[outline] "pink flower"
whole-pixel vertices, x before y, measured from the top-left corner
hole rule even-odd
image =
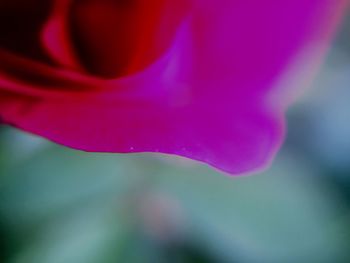
[[[295,91],[300,85],[300,79],[309,76],[302,70],[309,72],[321,57],[345,7],[347,0],[163,0],[1,0],[0,5],[0,116],[4,122],[70,147],[87,151],[110,152],[159,152],[179,155],[201,161],[233,174],[253,171],[264,167],[270,162],[280,145],[284,135],[284,113]]]

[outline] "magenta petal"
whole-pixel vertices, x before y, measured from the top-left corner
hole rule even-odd
[[[312,45],[321,46],[320,50],[324,50],[345,5],[346,0],[292,0],[288,1],[272,0],[265,1],[193,0],[191,14],[183,23],[171,48],[164,57],[142,72],[125,78],[108,81],[91,80],[99,90],[87,89],[83,96],[81,92],[73,93],[63,97],[37,96],[20,96],[15,92],[3,92],[0,84],[0,115],[6,122],[70,147],[90,151],[115,152],[159,152],[179,155],[202,161],[232,174],[237,174],[254,171],[263,168],[269,163],[279,147],[284,135],[284,112],[286,98],[273,94],[288,94],[278,92],[281,88],[277,83],[291,72],[289,70],[303,52]],[[74,89],[72,83],[68,82],[65,90]],[[318,52],[313,59],[320,57],[322,52]],[[309,61],[301,61],[306,64],[313,64]]]

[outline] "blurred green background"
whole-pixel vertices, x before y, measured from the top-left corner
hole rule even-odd
[[[134,154],[130,155],[85,153],[64,148],[8,127],[0,127],[0,263],[9,263],[207,263],[215,262],[264,263],[343,263],[350,262],[350,19],[346,20],[329,55],[312,88],[288,113],[288,136],[283,148],[270,169],[256,176],[230,178],[201,164],[179,158],[152,154]]]

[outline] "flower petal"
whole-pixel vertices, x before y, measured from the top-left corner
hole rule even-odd
[[[0,48],[9,50],[14,53],[19,54],[23,56],[28,57],[46,62],[49,62],[49,59],[41,48],[40,42],[38,37],[38,33],[40,30],[42,25],[47,18],[47,14],[50,7],[50,1],[44,0],[32,0],[28,1],[18,0],[0,0]]]
[[[325,47],[338,21],[347,0],[292,0],[288,1],[272,0],[265,1],[193,0],[191,14],[182,25],[170,50],[154,64],[143,71],[120,79],[98,82],[99,92],[87,90],[83,96],[79,93],[56,98],[40,96],[19,96],[14,92],[0,93],[0,115],[5,122],[71,147],[89,151],[116,152],[159,152],[179,155],[202,161],[234,175],[260,169],[269,163],[280,145],[284,135],[283,112],[286,106],[277,101],[270,101],[271,95],[280,89],[277,84],[281,78],[290,73],[288,70],[302,52],[311,45],[316,44]],[[68,82],[66,90],[73,88]],[[275,100],[286,100],[275,96]],[[316,57],[322,56],[317,52]],[[307,64],[311,61],[302,61]]]
[[[48,20],[44,25],[41,32],[41,39],[43,47],[44,47],[49,55],[59,64],[66,67],[77,70],[81,71],[82,67],[76,56],[71,37],[71,34],[69,28],[69,11],[72,4],[72,0],[53,0],[52,8],[51,13]]]

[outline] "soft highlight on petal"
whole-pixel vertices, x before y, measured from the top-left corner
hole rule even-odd
[[[41,38],[43,46],[51,57],[57,62],[63,66],[74,69],[81,70],[81,66],[75,54],[70,35],[69,24],[69,8],[71,7],[73,0],[54,0],[53,3],[50,17],[43,27],[41,33]]]

